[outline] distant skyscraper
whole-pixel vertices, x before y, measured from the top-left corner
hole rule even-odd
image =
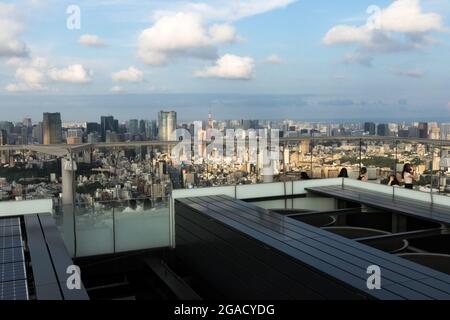
[[[100,141],[99,136],[100,135],[96,132],[92,132],[87,135],[87,143],[91,144],[98,143]]]
[[[29,127],[25,126],[22,126],[21,129],[21,143],[25,145],[27,145],[29,142],[28,135]]]
[[[44,123],[40,122],[32,128],[32,142],[35,143],[39,144],[43,144],[43,124]]]
[[[446,140],[450,139],[450,123],[442,123],[441,125],[441,129],[440,133],[441,135],[441,139]]]
[[[139,125],[139,133],[142,134],[146,134],[146,129],[148,125],[148,121],[144,120],[140,120]]]
[[[6,145],[8,144],[7,137],[7,131],[3,129],[1,130],[0,131],[0,145]]]
[[[139,132],[139,121],[136,119],[130,119],[128,123],[128,132],[133,135],[138,134]]]
[[[371,122],[368,122],[364,123],[364,131],[369,133],[371,135],[375,135],[376,131],[376,127],[375,123]]]
[[[419,128],[415,126],[413,126],[408,129],[409,134],[408,137],[411,138],[420,138],[421,133]]]
[[[167,111],[161,111],[159,112],[158,133],[158,137],[160,141],[170,141],[171,134],[172,134],[175,129],[176,131],[177,125],[177,113],[173,111],[165,112]]]
[[[62,130],[61,117],[60,113],[43,113],[43,144],[47,145],[54,144],[60,144],[62,141]]]
[[[118,121],[113,118],[115,117],[111,116],[101,116],[101,133],[100,131],[103,141],[107,140],[106,139],[106,134],[108,131],[117,133],[118,131]]]
[[[94,133],[95,132],[99,134],[101,133],[101,127],[99,123],[95,122],[87,122],[86,125],[86,134]]]
[[[213,121],[211,112],[209,112],[208,117],[208,129],[213,129]]]
[[[23,126],[27,127],[31,127],[32,126],[32,122],[31,118],[23,118]]]
[[[428,137],[428,123],[424,122],[420,122],[418,126],[419,132],[419,138],[427,139]]]
[[[398,137],[403,138],[407,138],[411,135],[410,134],[408,129],[399,129],[398,132]]]
[[[378,124],[377,129],[377,135],[382,136],[388,136],[390,135],[390,131],[389,126],[388,124]]]
[[[153,140],[157,138],[158,134],[158,130],[157,121],[155,120],[150,120],[152,121],[148,121],[146,125],[146,135],[147,139]]]

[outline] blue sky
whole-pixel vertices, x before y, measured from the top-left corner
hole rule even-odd
[[[446,0],[349,0],[343,1],[313,0],[226,0],[197,1],[91,0],[18,0],[12,1],[0,0],[0,39],[4,44],[0,46],[0,108],[6,108],[26,96],[38,96],[37,101],[45,101],[46,97],[58,95],[106,95],[178,93],[282,94],[311,95],[310,106],[327,104],[331,107],[345,106],[347,111],[354,105],[357,111],[361,106],[374,105],[429,110],[437,114],[450,112],[450,51],[450,1]],[[77,5],[80,9],[80,29],[70,30],[66,26],[69,15],[65,12],[69,5]],[[366,13],[367,7],[376,5],[375,15]],[[377,24],[368,27],[368,21]]]

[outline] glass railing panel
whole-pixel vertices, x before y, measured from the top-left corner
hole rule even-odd
[[[55,219],[56,225],[59,231],[67,249],[69,253],[72,257],[75,257],[75,235],[74,220],[74,216],[73,212],[74,210],[73,206],[63,206],[59,204],[55,206],[53,215]]]
[[[76,246],[76,257],[82,257],[114,253],[113,219],[113,209],[116,203],[112,202],[113,203],[97,203],[93,206],[77,206],[75,210],[75,224]]]
[[[395,190],[394,194],[395,198],[399,197],[400,198],[406,198],[431,203],[432,200],[430,192],[421,192],[416,190],[412,190],[403,188],[395,188]]]
[[[137,250],[166,247],[170,246],[170,224],[169,201],[159,201],[148,199],[144,200],[135,200],[123,201],[116,207],[114,212],[115,226],[115,248],[116,252],[123,252]]]
[[[285,185],[282,181],[277,183],[266,183],[254,185],[240,185],[236,187],[236,194],[238,199],[251,199],[268,197],[272,197],[285,196],[286,192]]]
[[[351,179],[345,179],[344,182],[344,186],[347,187],[354,187],[372,191],[382,193],[389,195],[393,195],[393,187],[388,186],[383,184],[371,182],[365,182],[357,180]]]
[[[450,196],[442,195],[438,195],[434,194],[433,197],[433,204],[439,205],[446,206],[450,207]]]
[[[293,193],[294,195],[307,193],[308,192],[304,189],[307,188],[318,187],[329,186],[338,185],[342,185],[342,178],[335,178],[331,179],[314,179],[308,180],[294,181],[293,184]]]
[[[174,199],[178,198],[195,197],[207,196],[218,195],[227,195],[231,197],[235,197],[235,186],[222,186],[220,187],[199,188],[187,189],[177,189],[172,191],[172,195]]]
[[[440,169],[436,177],[436,188],[439,190],[439,194],[450,195],[450,147],[441,146],[440,151],[440,159],[439,163]]]
[[[274,199],[276,200],[258,201],[251,202],[251,203],[257,206],[268,210],[273,209],[285,209],[289,208],[291,202],[290,200],[288,201],[286,199]],[[289,204],[287,203],[288,202],[289,202]]]

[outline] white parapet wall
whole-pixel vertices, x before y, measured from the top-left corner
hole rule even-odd
[[[342,178],[335,178],[333,179],[319,179],[270,183],[252,184],[246,185],[226,186],[190,189],[181,189],[173,190],[172,195],[173,199],[216,195],[227,195],[239,199],[249,199],[275,197],[280,197],[307,194],[305,188],[313,187],[317,187],[338,185],[342,185],[343,181]]]
[[[33,214],[42,213],[52,213],[53,209],[53,203],[52,199],[40,199],[36,200],[32,200],[10,201],[0,201],[0,217],[5,217],[12,216]]]

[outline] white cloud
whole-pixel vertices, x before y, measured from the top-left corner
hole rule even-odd
[[[242,57],[230,54],[226,54],[218,59],[214,65],[203,70],[195,73],[195,77],[208,78],[216,78],[232,80],[249,80],[253,78],[254,68],[254,60],[249,57]]]
[[[275,54],[270,54],[264,61],[265,63],[272,64],[283,64],[284,62],[284,61],[279,55]]]
[[[422,12],[420,0],[397,0],[384,10],[382,10],[380,18],[381,28],[386,31],[409,33],[419,33],[442,30],[443,26],[442,17],[436,13],[426,13]]]
[[[56,83],[67,83],[82,84],[89,83],[91,80],[92,72],[88,70],[80,64],[73,65],[63,68],[50,67],[46,58],[39,57],[35,57],[31,59],[15,59],[8,62],[17,67],[15,74],[16,83],[9,84],[4,88],[10,92],[42,91],[49,90],[48,86],[51,82]]]
[[[209,35],[203,24],[202,16],[189,13],[178,13],[176,14],[162,17],[156,21],[152,27],[141,32],[138,42],[138,56],[142,59],[144,63],[151,65],[161,65],[166,64],[175,58],[181,56],[187,56],[206,59],[213,59],[217,57],[216,49],[213,46],[213,40]]]
[[[228,24],[213,24],[209,29],[209,34],[213,43],[222,44],[226,44],[236,42],[239,38],[237,34],[236,29],[232,26]]]
[[[90,47],[98,48],[102,48],[107,46],[106,42],[96,35],[86,34],[83,35],[79,37],[78,43],[85,46]]]
[[[437,43],[429,34],[436,31],[443,32],[445,29],[440,15],[436,13],[427,13],[423,12],[420,0],[396,0],[386,8],[380,10],[372,22],[361,26],[339,25],[335,26],[328,31],[322,40],[325,45],[355,45],[357,48],[356,52],[346,57],[344,61],[348,62],[352,61],[366,65],[373,59],[373,55],[379,53],[388,53],[418,49]]]
[[[266,13],[277,9],[284,8],[293,3],[297,2],[297,0],[228,0],[212,0],[207,2],[191,2],[179,4],[179,2],[167,10],[155,11],[155,17],[158,18],[176,12],[186,12],[199,14],[207,20],[224,21],[236,21],[248,17]]]
[[[138,83],[143,81],[144,79],[144,75],[142,71],[131,65],[128,69],[119,71],[112,74],[112,80],[116,82],[127,82]]]
[[[149,65],[165,65],[180,57],[187,57],[208,60],[215,60],[219,57],[217,46],[230,44],[241,40],[231,22],[285,7],[298,0],[214,0],[202,2],[186,2],[178,1],[171,5],[167,5],[165,10],[155,11],[153,15],[154,24],[140,33],[138,41],[138,57],[145,63]]]
[[[29,51],[25,43],[19,39],[19,37],[24,27],[17,20],[16,7],[13,5],[0,2],[0,57],[23,57],[28,55]]]
[[[323,43],[327,45],[345,44],[349,44],[360,43],[367,45],[371,42],[372,38],[372,30],[365,26],[359,27],[350,26],[344,25],[334,26],[331,30],[329,30],[323,39]]]
[[[79,64],[75,64],[69,66],[65,68],[53,68],[48,71],[48,75],[51,80],[57,82],[83,84],[91,82],[92,71],[86,69],[83,65]]]
[[[15,77],[19,82],[7,85],[5,89],[10,92],[15,92],[38,91],[44,91],[48,90],[47,84],[47,80],[46,76],[45,71],[37,67],[29,66],[23,66],[25,67],[20,67],[16,70]]]
[[[123,93],[127,91],[123,88],[124,87],[119,86],[113,86],[110,90],[111,92],[116,93]]]

